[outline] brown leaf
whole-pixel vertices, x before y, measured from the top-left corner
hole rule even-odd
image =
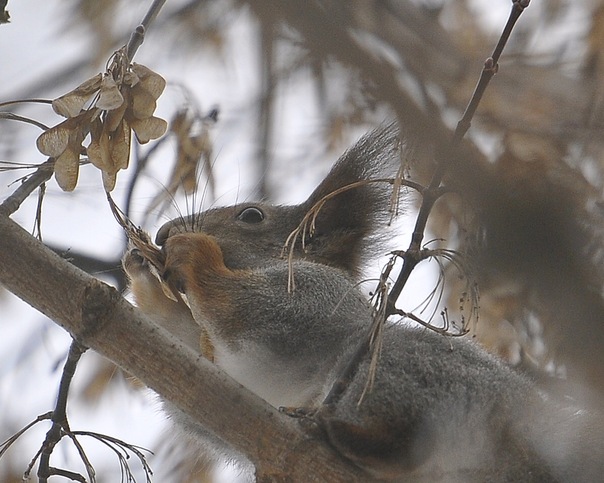
[[[71,91],[56,99],[52,103],[53,110],[59,115],[70,118],[78,115],[86,103],[96,91],[101,88],[102,74],[99,74],[87,80]]]
[[[132,128],[135,132],[137,139],[140,144],[144,144],[148,142],[152,139],[156,139],[162,136],[167,131],[167,123],[165,120],[155,117],[151,117],[144,119],[132,119],[131,124]]]

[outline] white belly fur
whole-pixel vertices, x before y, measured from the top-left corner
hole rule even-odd
[[[239,348],[236,353],[223,346],[214,346],[214,362],[231,377],[276,408],[283,407],[307,407],[323,397],[322,387],[317,385],[316,380],[312,385],[299,369],[282,361],[270,356],[265,348],[259,347],[255,344],[249,344],[245,347]]]

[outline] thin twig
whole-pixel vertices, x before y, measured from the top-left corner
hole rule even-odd
[[[0,204],[0,216],[9,216],[18,210],[21,205],[30,194],[51,178],[54,171],[54,159],[51,158],[40,165],[36,171],[31,175],[24,179],[23,183],[9,196]]]
[[[31,99],[20,99],[0,102],[0,108],[3,107],[12,105],[16,104],[31,103],[35,103],[52,104],[53,101],[50,99],[35,98]]]
[[[49,127],[42,123],[34,119],[23,116],[18,115],[10,112],[0,112],[0,119],[14,120],[24,122],[35,126],[45,131],[49,129]]]
[[[126,46],[126,55],[129,61],[133,59],[137,51],[143,43],[146,32],[149,26],[156,17],[163,6],[166,0],[154,0],[154,1],[141,22],[132,33],[127,45]]]
[[[117,438],[98,433],[85,431],[73,431],[67,435],[74,440],[74,444],[79,445],[77,438],[79,436],[88,436],[102,443],[115,453],[118,458],[122,472],[126,472],[127,481],[135,481],[127,461],[130,457],[129,452],[135,455],[139,460],[143,469],[147,483],[151,483],[152,470],[148,463],[143,451],[152,454],[154,453],[145,448],[127,443]]]
[[[496,73],[499,57],[519,16],[528,5],[530,0],[515,0],[508,20],[493,54],[486,62],[476,88],[451,140],[447,155],[440,158],[434,174],[428,187],[421,190],[422,200],[409,248],[402,252],[403,266],[392,288],[384,301],[379,298],[384,292],[383,287],[393,267],[393,263],[389,263],[380,277],[380,284],[376,291],[377,296],[378,313],[366,336],[361,339],[357,348],[323,402],[324,405],[335,404],[349,385],[361,362],[370,353],[372,357],[372,364],[379,354],[380,342],[375,336],[382,333],[381,327],[389,315],[400,315],[445,335],[463,335],[464,330],[459,334],[451,334],[447,331],[434,326],[411,313],[398,309],[395,305],[412,272],[419,262],[427,258],[428,252],[421,247],[428,218],[434,204],[446,191],[441,185],[444,175],[455,159],[455,155],[461,141],[470,126],[471,120],[491,78]],[[372,374],[369,373],[366,388],[371,386]]]
[[[52,425],[46,436],[45,440],[28,465],[23,475],[23,480],[28,480],[33,469],[39,459],[37,475],[40,482],[45,483],[52,476],[61,476],[70,480],[85,483],[94,483],[96,479],[96,472],[83,447],[78,438],[84,436],[90,437],[106,445],[117,455],[123,475],[123,481],[136,482],[128,462],[131,454],[137,457],[143,469],[147,483],[151,483],[152,471],[143,452],[151,452],[145,448],[127,443],[114,437],[93,432],[81,431],[70,431],[67,415],[67,403],[72,379],[81,356],[87,349],[74,339],[71,344],[68,356],[64,366],[57,399],[54,410],[41,415],[7,440],[0,444],[0,459],[9,448],[28,430],[39,422],[47,420],[51,421]],[[56,446],[66,435],[75,447],[86,470],[87,476],[65,469],[50,466],[50,458]]]
[[[486,60],[476,87],[463,115],[458,123],[447,154],[442,156],[438,163],[428,188],[422,193],[423,197],[409,247],[405,252],[403,259],[403,266],[390,292],[387,313],[392,314],[398,313],[395,305],[414,268],[421,260],[420,253],[428,218],[435,203],[441,195],[440,187],[445,174],[455,160],[457,151],[462,140],[470,126],[473,117],[490,81],[497,71],[499,58],[519,17],[529,4],[531,0],[514,0],[510,15],[498,42],[491,56]]]
[[[56,473],[56,469],[50,467],[50,458],[57,443],[61,440],[64,435],[64,431],[69,431],[69,427],[66,410],[69,390],[78,363],[82,355],[87,349],[75,340],[72,340],[67,359],[65,363],[59,387],[59,391],[56,404],[51,419],[52,425],[42,446],[42,451],[40,455],[40,461],[37,474],[40,483],[46,483],[49,477]],[[94,481],[94,472],[87,466],[90,482]]]
[[[39,188],[37,206],[35,218],[34,233],[38,240],[42,242],[42,230],[41,226],[42,220],[42,213],[43,201],[45,196],[46,190],[46,184],[42,183]]]
[[[33,421],[28,424],[16,433],[6,440],[0,444],[0,459],[8,450],[22,435],[39,422],[51,419],[53,413],[50,411],[41,415],[40,415]]]

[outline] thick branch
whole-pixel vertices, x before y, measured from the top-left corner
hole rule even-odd
[[[0,284],[49,317],[72,334],[75,339],[113,361],[229,443],[237,450],[247,455],[256,466],[261,481],[358,481],[364,479],[357,470],[346,463],[327,446],[306,435],[295,421],[277,412],[253,394],[240,386],[199,355],[181,345],[176,339],[144,317],[112,288],[76,268],[41,244],[8,217],[0,215]]]

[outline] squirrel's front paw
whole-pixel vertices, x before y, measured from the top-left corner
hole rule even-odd
[[[237,275],[226,267],[223,260],[222,252],[215,238],[203,233],[177,233],[164,241],[162,251],[165,257],[165,263],[161,278],[171,291],[178,294],[187,305],[198,323],[207,318],[207,311],[211,310],[215,316],[219,312],[223,316],[233,310],[232,292],[233,286],[232,281]]]
[[[131,277],[139,276],[149,274],[150,268],[149,262],[145,259],[140,249],[134,247],[130,247],[124,255],[122,259],[122,263],[123,267],[127,274]]]
[[[191,291],[204,292],[204,287],[214,284],[222,276],[227,276],[231,273],[224,264],[222,252],[215,238],[202,233],[180,233],[167,239],[163,247],[163,252],[165,256],[165,265],[162,275],[163,280],[178,291],[187,294]]]
[[[178,296],[172,293],[173,291],[162,283],[158,269],[145,256],[142,250],[136,247],[130,246],[122,258],[122,265],[129,279],[130,288],[138,305],[151,313],[157,312],[157,304],[164,303],[166,298],[170,299],[171,301],[178,302]]]

